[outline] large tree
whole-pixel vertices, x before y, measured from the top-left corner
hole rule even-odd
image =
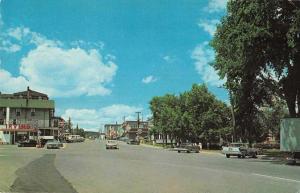
[[[299,35],[299,3],[293,2],[286,0],[230,0],[227,6],[227,15],[222,19],[221,23],[218,27],[214,38],[211,44],[214,48],[216,52],[216,59],[213,65],[218,71],[220,76],[227,79],[225,86],[229,89],[232,96],[231,100],[233,105],[236,119],[237,130],[244,140],[252,141],[258,126],[256,118],[259,108],[265,104],[271,104],[274,95],[282,96],[287,102],[290,114],[293,117],[297,116],[295,108],[297,97],[300,99],[300,81],[299,71],[300,65],[298,61]]]

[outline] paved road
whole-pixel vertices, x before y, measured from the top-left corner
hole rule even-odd
[[[106,150],[103,143],[97,141],[74,144],[69,144],[67,148],[60,150],[51,150],[21,149],[13,148],[1,152],[0,146],[0,192],[5,191],[18,192],[48,192],[111,193],[227,193],[238,193],[243,192],[248,193],[296,193],[300,192],[300,166],[288,166],[278,162],[263,161],[258,159],[241,159],[233,158],[227,159],[222,155],[214,153],[187,154],[140,146],[121,144],[119,150]],[[1,171],[5,171],[9,180],[2,175]],[[8,166],[8,171],[3,168]],[[2,178],[4,181],[1,185]]]

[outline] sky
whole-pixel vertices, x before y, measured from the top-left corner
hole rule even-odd
[[[217,25],[226,13],[226,0],[87,0],[53,0],[49,1],[31,0],[0,0],[0,90],[3,94],[26,90],[27,86],[34,90],[48,94],[51,99],[55,100],[55,115],[66,118],[71,117],[73,124],[86,129],[96,131],[102,128],[104,124],[109,123],[121,122],[124,116],[126,120],[136,120],[136,111],[142,112],[143,119],[150,117],[149,102],[152,97],[168,94],[177,94],[191,89],[192,84],[206,84],[211,92],[219,99],[227,103],[228,95],[225,89],[219,88],[225,81],[219,79],[217,73],[210,65],[214,60],[215,54],[209,43],[213,36]]]

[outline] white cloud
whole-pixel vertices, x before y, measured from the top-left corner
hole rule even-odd
[[[29,52],[28,55],[21,60],[20,73],[23,76],[29,81],[29,83],[39,90],[46,92],[51,96],[60,96],[101,95],[105,95],[110,94],[111,90],[105,88],[105,84],[111,82],[116,73],[117,67],[113,62],[109,61],[105,64],[100,53],[94,49],[88,51],[78,48],[65,49],[43,45]]]
[[[64,45],[60,41],[56,40],[52,40],[48,39],[44,36],[36,32],[32,32],[29,28],[23,27],[17,27],[13,28],[10,28],[0,34],[0,50],[8,52],[16,52],[22,49],[23,46],[31,45],[35,45],[37,47],[42,45],[53,46],[60,46]],[[1,13],[0,16],[0,27],[3,22],[1,19]],[[13,42],[18,42],[16,43],[11,43]]]
[[[30,86],[33,89],[49,94],[51,96],[60,97],[64,97],[86,95],[90,96],[99,95],[107,95],[111,93],[111,90],[107,88],[107,84],[110,84],[117,71],[117,65],[114,63],[115,57],[111,55],[103,57],[102,56],[98,49],[93,49],[91,44],[88,48],[62,48],[65,47],[62,42],[55,40],[50,40],[41,34],[32,31],[28,28],[24,27],[17,27],[15,28],[11,28],[0,35],[0,43],[0,50],[3,50],[7,52],[16,52],[20,50],[22,45],[35,45],[35,47],[24,56],[20,61],[19,76],[13,76],[8,72],[0,68],[3,73],[9,74],[6,78],[7,82],[11,80],[12,88],[19,88],[19,85],[13,85],[17,79],[19,84],[23,81],[22,87]],[[13,91],[2,84],[0,88],[3,92]],[[98,46],[103,47],[103,43],[97,41],[94,46],[97,44]],[[84,45],[84,41],[80,40],[80,43]],[[16,42],[20,44],[13,44],[10,42]],[[0,80],[1,82],[4,78],[0,76]],[[17,91],[18,89],[13,90]]]
[[[11,93],[17,91],[15,90],[21,91],[19,90],[24,90],[24,87],[27,87],[25,86],[30,84],[29,83],[25,78],[21,76],[17,77],[13,77],[12,74],[0,68],[0,91],[3,92]]]
[[[214,34],[216,30],[217,25],[219,22],[219,20],[214,19],[212,20],[201,20],[198,24],[198,26],[202,28],[203,30],[207,32],[212,36],[214,36]]]
[[[97,130],[105,124],[109,124],[119,122],[117,123],[121,123],[123,120],[124,115],[127,121],[128,120],[134,120],[136,119],[135,112],[144,110],[142,108],[133,106],[130,106],[122,104],[115,104],[110,106],[109,106],[98,109],[67,109],[62,116],[62,117],[67,120],[70,116],[73,123],[74,125],[79,124],[80,127]]]
[[[21,48],[21,46],[17,44],[14,44],[8,41],[4,40],[5,41],[1,41],[0,46],[0,50],[5,51],[11,53],[19,51]]]
[[[155,77],[151,75],[149,76],[148,76],[142,79],[142,81],[145,85],[146,84],[152,83],[157,81],[157,77],[156,79]]]
[[[204,43],[198,45],[194,50],[191,57],[195,60],[195,67],[197,71],[201,77],[202,80],[208,84],[212,85],[213,86],[219,86],[225,83],[225,81],[220,79],[217,73],[211,65],[210,67],[210,63],[214,61],[215,55],[213,50],[210,46],[209,48],[208,42],[204,42]]]
[[[171,63],[175,61],[175,57],[168,55],[166,55],[161,58],[168,63]]]
[[[226,8],[226,7],[228,0],[209,0],[208,6],[205,9],[209,12],[211,13],[216,12],[224,11]]]

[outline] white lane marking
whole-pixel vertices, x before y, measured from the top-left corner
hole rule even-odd
[[[252,173],[252,175],[263,177],[268,178],[274,179],[287,181],[300,183],[300,181],[298,180],[291,179],[278,177],[266,175],[256,173]]]

